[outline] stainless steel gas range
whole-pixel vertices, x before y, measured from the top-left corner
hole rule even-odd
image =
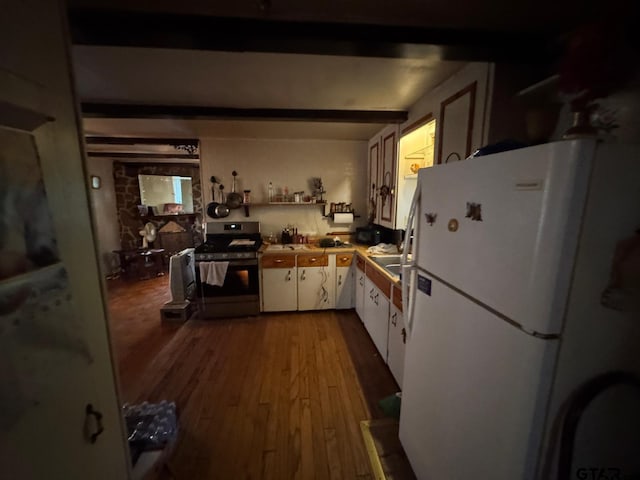
[[[256,315],[260,313],[260,295],[258,260],[257,252],[262,243],[259,222],[208,222],[206,226],[206,241],[195,250],[195,265],[197,288],[197,296],[201,318],[235,317],[239,316]],[[213,285],[201,280],[200,267],[201,262],[228,262],[225,276],[222,285]]]

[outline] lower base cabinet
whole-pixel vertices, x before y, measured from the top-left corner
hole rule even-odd
[[[369,277],[366,277],[365,282],[364,315],[364,325],[382,358],[386,361],[387,357],[388,325],[389,317],[389,300],[385,295],[375,284]]]
[[[357,314],[361,321],[364,321],[364,310],[365,288],[365,264],[363,259],[359,255],[356,259],[356,265],[353,283],[355,302],[355,309]]]
[[[289,256],[283,256],[279,257],[273,256],[264,256],[261,261],[262,267],[261,295],[262,299],[262,311],[267,312],[290,311],[294,311],[298,309],[297,278],[297,272],[295,264],[295,257]]]
[[[339,254],[335,256],[336,266],[335,309],[349,309],[354,307],[354,293],[353,272],[355,267],[352,261],[353,259],[353,254]]]
[[[318,310],[331,309],[335,308],[335,255],[316,255],[306,254],[297,256],[298,290],[298,310],[302,311],[309,310]]]
[[[404,326],[403,313],[394,303],[390,307],[388,342],[388,347],[387,364],[398,385],[402,388],[404,366],[406,335],[406,330]]]

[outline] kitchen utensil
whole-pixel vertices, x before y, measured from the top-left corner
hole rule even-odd
[[[230,212],[230,211],[229,207],[225,204],[221,203],[215,208],[215,212],[218,217],[219,218],[223,218],[228,216]]]
[[[216,209],[220,204],[217,202],[210,202],[207,206],[207,215],[212,218],[219,218],[216,213]]]
[[[227,197],[226,205],[231,209],[235,209],[240,207],[243,199],[242,195],[236,192],[236,180],[237,172],[234,170],[232,173],[233,178],[232,191]]]
[[[220,203],[216,201],[216,197],[215,184],[217,183],[217,179],[213,176],[211,178],[212,185],[211,186],[212,198],[212,202],[207,205],[207,215],[213,218],[220,218],[216,212],[216,209],[219,207]]]

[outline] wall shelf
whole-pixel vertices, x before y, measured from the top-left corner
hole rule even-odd
[[[246,205],[251,207],[256,206],[260,207],[281,206],[309,206],[316,205],[321,206],[326,205],[326,201],[321,203],[319,202],[312,203],[314,202],[267,202],[265,203],[257,203],[241,204]]]
[[[244,209],[246,218],[250,216],[249,209],[253,207],[264,207],[287,206],[322,206],[324,212],[324,207],[326,204],[326,202],[270,202],[264,203],[242,203],[241,205]]]

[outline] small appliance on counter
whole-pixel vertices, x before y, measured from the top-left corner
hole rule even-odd
[[[388,243],[392,241],[391,234],[392,231],[376,225],[375,224],[371,224],[365,227],[356,227],[356,243],[368,245],[376,245],[383,242]]]
[[[281,243],[284,244],[289,244],[293,243],[293,234],[292,230],[288,227],[284,229],[283,230],[281,234]]]

